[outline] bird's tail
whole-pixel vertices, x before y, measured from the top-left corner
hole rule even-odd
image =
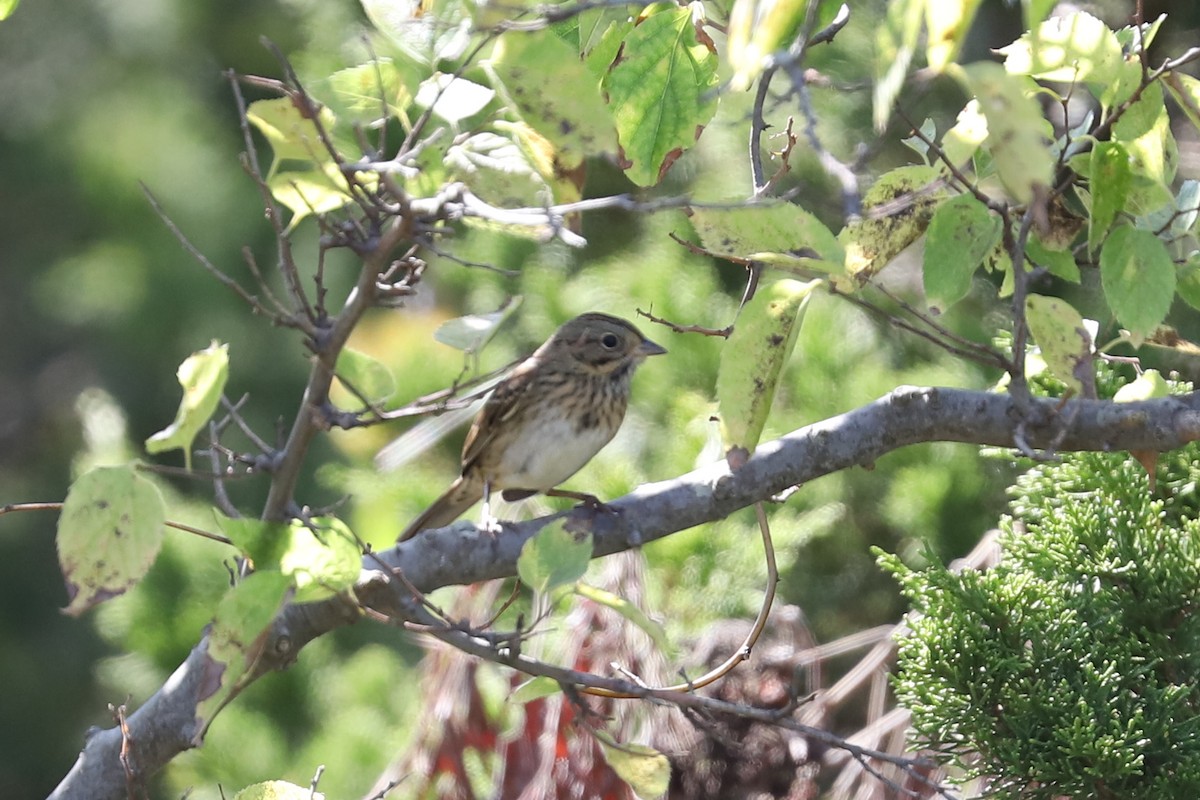
[[[398,538],[398,542],[405,541],[424,529],[442,527],[451,523],[483,497],[483,482],[470,480],[460,476],[434,503],[408,525]]]

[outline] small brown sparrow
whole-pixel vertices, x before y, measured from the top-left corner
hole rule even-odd
[[[484,523],[494,525],[487,505],[490,493],[499,489],[507,502],[542,493],[600,504],[593,496],[554,489],[588,463],[616,434],[626,413],[633,371],[646,357],[666,353],[664,348],[645,338],[630,322],[601,313],[586,313],[563,324],[548,340],[497,385],[476,418],[464,442],[461,474],[446,492],[404,530],[397,541],[407,540],[423,529],[447,526],[480,499],[484,500]]]

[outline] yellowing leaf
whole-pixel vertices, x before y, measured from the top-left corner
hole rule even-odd
[[[174,449],[183,449],[186,468],[191,470],[191,448],[194,440],[218,406],[228,375],[228,346],[214,341],[209,347],[188,357],[177,370],[177,378],[183,389],[183,397],[174,421],[170,426],[152,435],[144,444],[148,453],[159,453]]]
[[[324,800],[325,795],[319,792],[315,792],[309,787],[301,787],[282,780],[274,780],[250,785],[241,790],[234,796],[233,800]]]
[[[785,279],[760,287],[755,295],[740,311],[733,331],[722,351],[717,381],[717,393],[722,437],[727,454],[734,469],[754,451],[771,408],[779,375],[793,350],[807,304],[814,290],[824,284],[822,280],[803,282]]]
[[[1026,303],[1026,316],[1029,329],[1040,348],[1047,367],[1053,375],[1061,380],[1077,394],[1082,394],[1085,386],[1094,386],[1094,380],[1091,376],[1092,354],[1094,342],[1081,316],[1071,305],[1062,299],[1030,294]]]
[[[843,270],[844,252],[836,237],[814,215],[793,204],[780,202],[758,204],[744,208],[721,209],[700,207],[693,210],[691,220],[706,250],[719,257],[747,258],[772,263],[787,261],[795,265],[839,274]]]
[[[329,161],[331,157],[320,137],[314,119],[306,116],[291,98],[283,97],[252,102],[247,109],[247,119],[259,130],[272,146],[274,159],[268,178],[277,169],[281,161],[288,159],[321,163]],[[328,107],[321,106],[316,119],[327,133],[332,130],[337,118]]]
[[[1119,388],[1113,398],[1114,402],[1136,402],[1169,396],[1169,387],[1166,381],[1159,371],[1154,369],[1147,369],[1133,381]]]
[[[899,253],[919,238],[925,231],[940,199],[946,195],[945,187],[938,171],[929,166],[905,166],[886,173],[865,193],[863,200],[864,216],[846,226],[837,236],[845,251],[846,273],[862,284],[884,267]]]
[[[96,468],[80,476],[72,485],[64,502],[58,525],[57,550],[69,597],[65,612],[75,617],[97,604],[125,592],[143,577],[156,558],[161,546],[166,511],[162,496],[154,485],[137,474],[132,466]]]
[[[1054,159],[1048,147],[1049,126],[1032,94],[1035,87],[1029,80],[1007,74],[1001,65],[990,62],[977,62],[955,71],[975,96],[988,123],[988,136],[984,144],[991,156],[999,178],[1013,198],[1022,203],[1030,203],[1036,190],[1048,188],[1052,178]]]
[[[934,0],[894,0],[887,4],[887,11],[883,23],[876,33],[874,62],[875,66],[874,109],[874,123],[877,131],[883,130],[891,114],[892,107],[908,75],[908,70],[919,39],[926,3]]]
[[[501,91],[524,121],[554,146],[557,160],[563,169],[574,169],[588,156],[617,153],[617,135],[613,120],[600,91],[600,82],[579,58],[579,53],[551,31],[536,32],[509,32],[502,36],[491,59],[482,66],[493,75]]]
[[[955,59],[970,27],[981,0],[928,0],[925,8],[927,36],[927,62],[932,69],[940,72]]]
[[[668,789],[670,778],[670,765],[668,759],[658,751],[646,745],[618,743],[607,736],[597,733],[597,737],[606,761],[616,774],[631,787],[637,795],[645,800],[661,797]]]

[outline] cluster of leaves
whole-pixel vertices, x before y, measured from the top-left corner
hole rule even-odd
[[[1164,457],[1157,472],[1166,497],[1154,498],[1144,468],[1124,453],[1065,454],[1060,462],[1035,464],[1012,488],[1011,515],[1001,521],[1001,561],[989,570],[956,572],[939,565],[917,573],[892,556],[881,557],[882,565],[897,577],[916,611],[899,643],[900,667],[896,686],[900,701],[910,709],[922,743],[961,769],[960,780],[982,779],[982,787],[1003,797],[1042,798],[1085,796],[1142,798],[1194,796],[1200,788],[1200,753],[1196,737],[1200,708],[1200,627],[1194,614],[1200,597],[1200,520],[1197,516],[1196,487],[1200,474],[1200,447],[1193,445]]]

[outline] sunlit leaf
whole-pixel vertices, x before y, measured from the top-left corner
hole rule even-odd
[[[387,366],[371,356],[347,347],[342,349],[338,356],[335,368],[335,373],[340,383],[346,386],[343,393],[347,399],[338,403],[343,406],[359,409],[364,408],[364,400],[368,403],[380,403],[391,397],[396,391],[395,379]]]
[[[493,75],[497,86],[523,120],[554,146],[557,160],[566,169],[577,167],[587,156],[617,153],[617,136],[613,118],[601,94],[599,80],[578,57],[579,53],[549,30],[536,33],[511,32],[502,36],[490,60],[482,65]]]
[[[291,579],[275,571],[260,571],[251,574],[229,590],[220,601],[208,637],[208,644],[201,683],[197,689],[196,734],[192,742],[198,745],[213,718],[238,690],[260,656],[272,621],[287,599],[292,587]]]
[[[647,186],[657,184],[678,156],[693,145],[699,132],[716,112],[717,56],[698,40],[690,8],[658,7],[627,35],[622,58],[613,66],[603,83],[616,124],[624,158],[629,164],[625,173],[636,185]]]
[[[566,530],[561,521],[556,521],[544,527],[524,544],[517,564],[520,580],[539,594],[544,594],[556,588],[572,584],[584,575],[591,558],[593,550],[591,533],[586,533],[581,536]]]
[[[319,134],[317,125],[313,118],[305,114],[294,99],[287,97],[252,102],[247,109],[247,119],[259,130],[272,146],[274,160],[268,177],[278,169],[281,161],[288,160],[308,161],[320,164],[329,161],[331,157]],[[332,110],[325,106],[320,106],[315,119],[326,133],[331,132],[336,122],[336,118]]]
[[[296,588],[295,601],[306,602],[322,599],[349,589],[358,578],[361,570],[362,549],[345,523],[335,517],[315,517],[307,521],[294,520],[289,524],[287,544],[280,556],[279,569],[286,576],[291,578]]]
[[[477,353],[492,338],[499,327],[520,306],[522,298],[516,296],[495,312],[468,315],[448,320],[440,325],[434,333],[435,340],[468,353]]]
[[[1049,125],[1031,92],[1035,87],[1027,79],[1008,74],[1001,65],[991,62],[976,62],[956,71],[976,97],[988,124],[988,134],[985,145],[990,153],[997,173],[1008,192],[1019,202],[1029,202],[1038,188],[1049,188],[1055,162],[1049,151]]]
[[[546,676],[539,676],[526,681],[513,690],[509,697],[509,701],[516,704],[524,704],[560,693],[563,689],[558,682]]]
[[[606,761],[616,774],[641,798],[648,800],[660,797],[665,794],[669,786],[671,770],[669,760],[661,753],[646,745],[626,743],[618,743],[610,737],[597,732],[596,737],[601,747]]]
[[[1154,369],[1146,369],[1131,382],[1120,387],[1113,397],[1114,402],[1136,402],[1169,396],[1170,391],[1167,382],[1160,372]]]
[[[19,4],[19,0],[0,0],[0,20],[7,19],[16,9]]]
[[[430,109],[435,116],[456,126],[463,121],[480,113],[495,97],[494,90],[466,79],[443,73],[439,73],[423,82],[418,89],[415,99],[417,105]]]
[[[97,604],[125,592],[143,577],[155,560],[161,547],[166,510],[160,491],[130,466],[96,468],[83,474],[70,487],[60,515],[56,541],[60,566],[67,586],[69,603],[64,612],[75,617]]]
[[[970,28],[981,0],[929,0],[925,7],[927,38],[927,62],[932,69],[939,72],[955,59]]]
[[[785,261],[823,271],[839,273],[843,270],[844,253],[841,245],[829,229],[812,214],[793,204],[780,202],[758,204],[743,208],[696,208],[692,210],[691,220],[704,248],[718,257],[732,257],[780,263]]]
[[[615,611],[638,627],[650,637],[661,654],[670,657],[674,651],[662,625],[652,619],[637,605],[624,598],[600,588],[581,582],[575,584],[574,590],[578,595]]]
[[[191,470],[191,449],[193,441],[217,408],[228,377],[228,346],[214,341],[209,347],[188,357],[177,370],[177,378],[183,390],[183,397],[172,424],[148,438],[144,444],[148,453],[159,453],[174,449],[183,449],[186,468]]]
[[[980,109],[978,101],[973,99],[967,103],[957,117],[955,125],[946,133],[942,140],[941,146],[947,161],[952,165],[959,168],[963,167],[974,155],[987,136],[988,131],[986,118]]]
[[[1035,29],[1028,31],[1015,42],[999,51],[1006,56],[1004,66],[1010,74],[1032,76],[1043,80],[1067,83],[1078,81],[1101,87],[1105,87],[1117,81],[1123,58],[1121,46],[1113,32],[1098,18],[1082,10],[1045,19]]]
[[[874,123],[877,131],[882,131],[891,115],[892,107],[908,75],[908,69],[916,50],[921,30],[926,3],[933,0],[895,0],[887,4],[886,15],[875,36],[875,43]]]
[[[324,800],[325,794],[316,792],[309,786],[301,787],[282,780],[274,780],[249,785],[235,794],[232,800]]]
[[[864,283],[925,232],[934,211],[946,191],[939,170],[926,166],[905,166],[886,173],[865,193],[863,200],[864,212],[862,218],[851,222],[837,236],[844,249],[847,274]]]

